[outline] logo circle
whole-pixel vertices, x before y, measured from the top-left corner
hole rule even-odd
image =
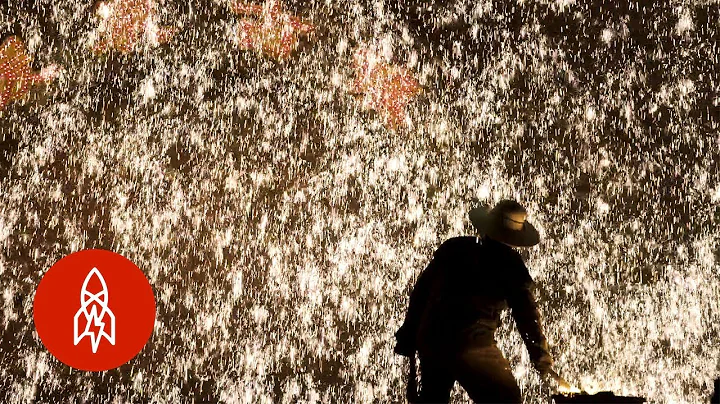
[[[61,259],[48,270],[37,287],[33,307],[33,316],[38,335],[48,351],[60,361],[73,368],[88,371],[103,371],[118,367],[128,362],[140,352],[152,334],[155,322],[156,306],[153,290],[148,280],[138,267],[122,255],[107,250],[91,249],[73,253]]]

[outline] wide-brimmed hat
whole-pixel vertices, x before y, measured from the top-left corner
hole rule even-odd
[[[479,207],[472,209],[469,213],[470,220],[474,226],[480,233],[484,234],[493,239],[518,247],[528,247],[533,246],[539,243],[540,237],[538,232],[533,225],[526,221],[527,216],[527,212],[524,207],[517,202],[512,200],[503,200],[499,202],[490,210],[486,207]]]

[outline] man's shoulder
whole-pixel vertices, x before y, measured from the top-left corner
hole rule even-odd
[[[450,253],[460,251],[465,251],[469,249],[474,248],[482,244],[479,238],[474,236],[459,236],[448,239],[441,244],[435,252],[435,256],[445,255],[443,254]]]
[[[482,243],[481,239],[475,236],[459,236],[448,239],[441,244],[440,248],[449,248],[458,247],[475,246],[479,245]]]

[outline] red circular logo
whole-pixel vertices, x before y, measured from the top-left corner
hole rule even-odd
[[[125,364],[139,353],[151,336],[154,328],[156,307],[153,291],[149,282],[141,270],[128,259],[111,251],[95,249],[76,252],[64,257],[52,266],[43,277],[36,291],[34,302],[34,321],[39,336],[46,348],[60,361],[74,368],[89,371],[102,371],[112,369]]]

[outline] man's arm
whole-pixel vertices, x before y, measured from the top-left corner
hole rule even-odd
[[[508,305],[512,311],[512,315],[515,320],[518,329],[526,345],[531,361],[537,370],[543,375],[547,374],[551,369],[553,362],[546,339],[543,333],[540,316],[533,294],[531,290],[532,282],[528,275],[528,280],[510,291],[507,298]]]
[[[416,338],[421,319],[430,298],[431,288],[436,281],[440,267],[437,257],[434,257],[428,265],[423,271],[417,281],[411,293],[409,304],[404,323],[396,333],[396,345],[393,351],[400,355],[409,357],[414,356],[416,348]]]

